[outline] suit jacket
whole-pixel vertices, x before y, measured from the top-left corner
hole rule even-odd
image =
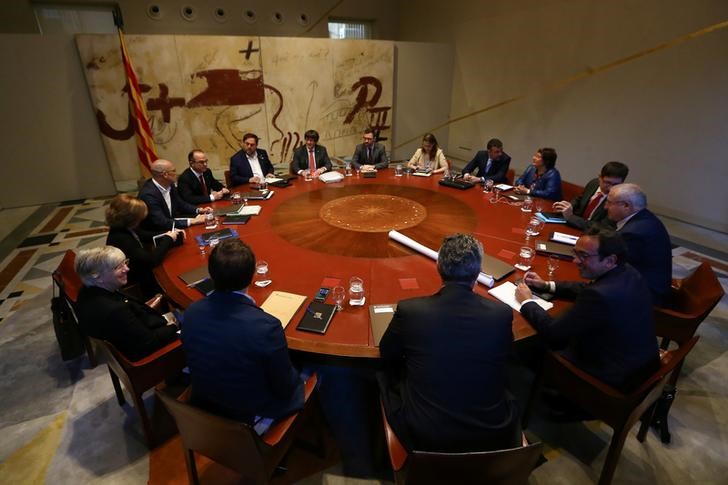
[[[240,150],[231,157],[230,162],[230,168],[232,184],[236,186],[249,183],[249,179],[253,177],[253,172],[244,150]],[[262,149],[257,149],[256,153],[264,175],[274,173],[274,168],[270,160],[266,151]]]
[[[309,169],[308,150],[305,144],[295,150],[293,157],[293,167],[294,171],[304,170]],[[314,155],[317,169],[323,167],[328,171],[332,170],[332,165],[325,147],[321,145],[316,145],[314,149]]]
[[[480,297],[467,286],[449,283],[434,295],[401,301],[391,322],[380,343],[380,352],[386,366],[394,371],[404,368],[404,376],[395,387],[401,401],[401,409],[392,409],[393,400],[383,395],[388,416],[394,416],[393,422],[404,423],[416,449],[432,451],[468,451],[517,447],[520,432],[517,405],[506,396],[506,363],[512,341],[512,311],[507,305]]]
[[[562,200],[562,195],[561,180],[559,171],[555,168],[548,170],[539,178],[537,176],[536,167],[531,164],[516,182],[516,185],[523,185],[529,188],[533,183],[534,187],[529,194],[533,196],[556,201]]]
[[[648,287],[638,272],[628,264],[623,264],[609,271],[589,284],[562,282],[556,282],[556,297],[575,298],[574,305],[554,318],[534,302],[525,303],[521,308],[521,313],[536,329],[541,337],[553,348],[558,348],[568,341],[565,355],[580,368],[610,385],[623,390],[630,390],[659,366],[658,350],[655,335],[652,306]]]
[[[223,187],[222,183],[215,179],[211,170],[207,169],[202,173],[208,190],[208,195],[202,195],[202,186],[196,173],[191,168],[187,168],[178,178],[177,183],[177,190],[181,198],[188,203],[196,205],[210,203],[211,201],[209,193],[213,191],[220,191]]]
[[[154,183],[152,179],[148,179],[143,185],[138,194],[138,198],[144,201],[148,209],[148,214],[144,221],[142,221],[141,228],[148,231],[165,232],[171,230],[173,225],[173,218],[176,222],[175,227],[187,227],[186,215],[194,217],[196,213],[196,206],[185,201],[180,197],[176,187],[172,184],[170,195],[172,210],[171,214],[165,202],[162,194]]]
[[[84,334],[91,337],[107,340],[129,359],[133,361],[138,360],[152,353],[177,338],[176,327],[168,324],[161,314],[143,303],[116,292],[110,292],[102,288],[91,286],[83,286],[79,293],[76,309],[80,327]]]
[[[583,216],[586,209],[592,197],[596,192],[599,187],[599,179],[595,178],[587,183],[582,193],[574,198],[571,202],[573,208],[573,212],[572,216],[566,219],[567,224],[573,227],[580,229],[585,232],[593,227],[597,227],[613,229],[616,227],[614,222],[608,219],[605,205],[606,197],[603,198],[601,202],[594,211],[592,218],[587,220]]]
[[[462,173],[469,174],[491,179],[496,183],[503,183],[507,182],[507,172],[512,158],[504,152],[500,157],[492,161],[490,169],[486,172],[485,169],[487,165],[488,157],[488,153],[485,149],[477,152],[474,158],[463,168]]]
[[[159,291],[152,270],[162,262],[165,256],[175,243],[169,236],[157,237],[156,246],[146,248],[140,239],[135,238],[132,230],[124,228],[110,228],[105,244],[119,248],[129,260],[128,284],[139,284],[145,297],[150,297]]]
[[[355,169],[359,169],[362,165],[374,165],[377,170],[387,168],[388,164],[386,157],[385,147],[379,143],[374,143],[372,147],[371,161],[367,161],[367,146],[363,143],[356,146],[352,159],[352,164]]]
[[[182,340],[191,374],[192,399],[199,405],[224,416],[249,423],[257,416],[276,418],[288,415],[302,408],[304,401],[303,381],[291,363],[281,322],[258,307],[246,296],[237,293],[215,291],[209,296],[190,305],[185,312]]]
[[[418,148],[415,152],[410,160],[407,165],[409,167],[415,169],[420,168],[424,168],[425,164],[424,154],[422,149]],[[438,148],[433,161],[432,166],[432,170],[447,169],[448,165],[447,160],[442,149]]]
[[[652,293],[654,304],[659,305],[665,304],[670,295],[672,280],[671,276],[672,266],[672,257],[670,237],[662,222],[652,213],[648,209],[643,209],[634,215],[618,232],[626,242],[628,249],[627,261],[641,273]]]

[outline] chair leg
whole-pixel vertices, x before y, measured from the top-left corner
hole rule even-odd
[[[199,485],[199,480],[197,472],[195,460],[194,451],[190,449],[185,449],[184,453],[189,483],[193,485]]]
[[[136,408],[141,421],[142,429],[150,449],[154,448],[155,444],[154,434],[151,425],[148,415],[146,411],[141,393],[133,392],[134,404]]]
[[[601,485],[607,485],[611,484],[623,447],[624,443],[629,432],[629,429],[623,426],[619,430],[615,429],[612,438],[607,455],[602,470],[598,484]]]
[[[120,406],[123,406],[126,402],[120,382],[118,377],[109,365],[108,368],[117,399]]]
[[[645,412],[640,419],[641,423],[637,436],[638,441],[642,443],[645,439],[647,433],[654,418],[657,405],[658,404],[654,403]]]
[[[90,368],[95,368],[98,364],[98,359],[97,359],[93,345],[88,337],[83,336],[83,341],[89,362]]]
[[[662,443],[669,444],[671,440],[671,435],[668,426],[668,417],[671,406],[674,401],[677,389],[673,385],[667,384],[663,390],[661,397],[656,401],[654,414],[650,422],[653,428],[660,433],[660,438]]]

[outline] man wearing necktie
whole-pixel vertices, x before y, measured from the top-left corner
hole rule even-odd
[[[624,183],[629,171],[626,165],[617,161],[610,161],[603,166],[598,177],[588,182],[582,193],[569,202],[564,200],[556,202],[552,206],[555,211],[561,212],[568,225],[586,231],[593,227],[614,228],[614,222],[609,220],[605,204],[610,188],[616,185]]]
[[[463,168],[462,172],[464,180],[476,183],[484,181],[486,179],[491,179],[496,183],[507,183],[507,172],[511,161],[511,157],[503,151],[503,144],[498,138],[492,138],[487,143],[486,150],[478,151],[473,159]]]
[[[370,128],[366,128],[363,134],[363,143],[356,146],[352,159],[352,164],[354,168],[363,171],[375,171],[381,169],[387,168],[388,164],[385,148],[382,144],[375,142],[375,132]]]
[[[215,179],[212,173],[208,168],[208,160],[206,154],[202,150],[194,149],[188,155],[188,161],[190,166],[179,176],[177,183],[177,187],[180,197],[188,203],[196,205],[203,204],[222,199],[225,194],[229,193],[228,189],[223,187],[222,183]]]
[[[309,130],[304,133],[305,144],[296,149],[293,156],[292,170],[300,176],[306,170],[310,170],[313,177],[317,177],[324,172],[332,170],[332,165],[325,147],[321,145],[318,145],[319,135],[315,130]]]

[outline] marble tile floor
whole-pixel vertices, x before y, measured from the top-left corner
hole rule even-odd
[[[0,245],[0,425],[0,483],[78,483],[133,484],[149,482],[151,477],[171,475],[184,478],[184,463],[181,453],[175,471],[156,469],[142,437],[136,413],[131,406],[118,407],[105,365],[90,370],[85,357],[67,362],[61,360],[52,327],[50,309],[51,285],[50,274],[66,250],[102,244],[105,237],[103,214],[105,199],[93,199],[56,205],[0,211],[0,224],[5,232]],[[728,372],[728,297],[724,298],[697,332],[702,338],[685,363],[670,421],[673,443],[664,446],[652,431],[643,445],[635,440],[636,427],[628,438],[616,473],[614,484],[647,483],[670,484],[697,483],[724,483],[728,472],[728,396],[724,380]],[[530,484],[587,484],[597,482],[612,430],[598,421],[557,426],[537,414],[527,434],[531,440],[543,440],[548,461],[532,474]],[[719,234],[696,237],[697,245],[690,240],[691,227],[675,229],[675,222],[667,224],[679,245],[673,250],[674,276],[689,274],[700,259],[708,256],[728,293],[728,237]],[[300,481],[306,485],[388,483],[342,477],[339,465]]]

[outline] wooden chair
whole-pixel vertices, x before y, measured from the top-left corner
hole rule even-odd
[[[92,344],[88,338],[81,332],[75,312],[75,307],[80,290],[83,284],[74,267],[76,256],[74,250],[67,250],[58,267],[53,271],[52,276],[54,286],[58,291],[58,297],[63,301],[54,301],[53,305],[66,305],[70,317],[66,323],[72,327],[66,328],[64,333],[68,333],[68,338],[75,339],[80,339],[86,351],[91,368],[97,366],[97,361]],[[61,337],[57,335],[60,343]],[[58,311],[64,311],[60,307]]]
[[[507,180],[506,180],[509,185],[513,185],[515,181],[515,170],[513,169],[508,169],[507,172],[506,176]]]
[[[233,186],[232,181],[231,172],[229,169],[224,171],[225,186],[229,189],[232,189]]]
[[[584,188],[585,187],[575,184],[562,180],[562,200],[570,201],[583,192]]]
[[[305,406],[303,410],[275,423],[261,437],[249,425],[212,414],[188,403],[190,392],[190,387],[177,399],[157,390],[157,394],[174,418],[180,433],[184,449],[189,483],[198,485],[199,479],[195,462],[195,451],[243,475],[241,482],[261,484],[269,483],[271,477],[293,442],[298,430],[313,407],[311,396],[317,381],[317,377],[314,373],[305,384]]]
[[[441,484],[446,483],[469,484],[483,483],[508,485],[527,484],[529,476],[537,463],[543,447],[542,443],[528,444],[524,435],[522,447],[495,451],[459,453],[449,453],[416,451],[408,452],[401,443],[389,424],[383,406],[380,402],[386,441],[391,463],[395,474],[395,484]]]
[[[549,353],[546,360],[545,371],[548,381],[557,387],[562,394],[594,417],[603,421],[613,429],[613,435],[599,480],[599,485],[607,485],[611,483],[625,440],[632,427],[642,418],[642,423],[636,438],[641,442],[644,441],[654,410],[654,404],[660,396],[665,385],[698,340],[697,335],[676,349],[661,352],[661,367],[637,389],[629,394],[625,394],[604,383],[580,369],[561,355],[556,353]]]
[[[150,420],[147,414],[142,397],[144,392],[167,379],[178,375],[186,365],[186,358],[180,341],[176,340],[138,361],[130,361],[122,354],[108,341],[91,338],[96,347],[98,353],[107,364],[119,405],[123,406],[126,401],[120,383],[131,393],[134,405],[140,418],[143,432],[149,447],[153,448],[156,443]]]
[[[674,282],[672,295],[669,307],[655,307],[654,312],[656,335],[662,337],[660,347],[664,350],[668,349],[670,342],[674,341],[681,347],[693,337],[698,327],[723,297],[724,291],[717,277],[708,263],[703,262],[690,276],[682,280]],[[660,434],[662,443],[669,443],[671,438],[668,426],[668,413],[676,393],[676,385],[682,365],[680,363],[669,382],[670,388],[666,390],[666,394],[663,398],[663,402],[658,408],[653,424]]]

